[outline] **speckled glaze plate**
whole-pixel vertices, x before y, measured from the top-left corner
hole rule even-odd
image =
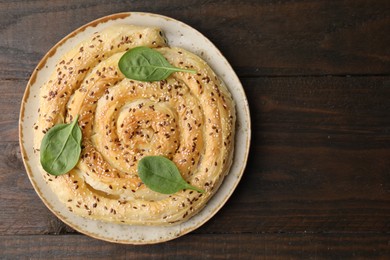
[[[218,212],[232,194],[241,179],[247,160],[250,142],[250,118],[247,100],[240,81],[230,65],[220,52],[209,40],[196,30],[185,24],[174,19],[155,14],[145,13],[130,12],[115,14],[98,19],[81,27],[68,35],[53,47],[43,58],[34,71],[26,88],[21,107],[19,128],[20,140],[20,145],[27,173],[35,190],[47,207],[59,218],[69,226],[82,233],[95,238],[116,243],[131,244],[149,244],[162,242],[176,238],[194,230],[202,225]],[[216,73],[221,77],[228,87],[236,104],[237,116],[234,157],[233,165],[222,185],[203,210],[186,222],[181,224],[164,227],[126,225],[109,223],[82,218],[68,211],[46,184],[42,177],[39,167],[39,158],[33,151],[33,125],[38,116],[39,98],[39,88],[47,80],[59,58],[75,45],[96,31],[100,30],[118,23],[124,23],[143,26],[159,27],[163,30],[170,46],[176,46],[184,48],[197,54],[207,61]]]

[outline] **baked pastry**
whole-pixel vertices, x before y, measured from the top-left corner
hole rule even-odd
[[[68,173],[60,176],[53,176],[42,170],[43,177],[54,192],[70,211],[84,217],[110,222],[143,225],[167,225],[184,221],[200,211],[216,191],[228,172],[232,161],[235,124],[235,107],[230,94],[224,84],[201,58],[181,48],[168,47],[166,41],[158,28],[147,28],[128,25],[116,25],[95,33],[63,56],[56,66],[49,80],[41,87],[39,115],[35,128],[34,146],[38,153],[43,136],[50,128],[59,123],[68,123],[79,115],[78,123],[82,130],[82,150],[80,159],[75,168]],[[137,46],[145,46],[156,49],[174,66],[196,70],[196,74],[176,71],[165,80],[154,82],[141,82],[125,78],[118,68],[118,61],[126,51]],[[137,172],[137,162],[146,155],[159,155],[167,157],[175,163],[184,179],[192,185],[204,190],[204,194],[191,190],[182,190],[174,194],[167,195],[150,190],[140,179]]]

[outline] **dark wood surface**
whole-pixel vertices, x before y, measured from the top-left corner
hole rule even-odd
[[[127,259],[241,259],[286,258],[305,259],[390,258],[390,0],[303,1],[250,0],[246,1],[180,1],[82,1],[78,0],[40,1],[0,1],[0,259],[104,258]],[[90,238],[76,232],[56,218],[39,199],[28,179],[22,162],[18,141],[18,119],[21,99],[28,79],[38,62],[49,49],[64,36],[85,23],[105,15],[126,11],[140,11],[157,13],[178,19],[196,28],[214,42],[233,66],[242,81],[249,102],[252,119],[252,138],[250,156],[242,181],[226,205],[207,223],[193,232],[175,240],[155,245],[141,246],[117,245]]]

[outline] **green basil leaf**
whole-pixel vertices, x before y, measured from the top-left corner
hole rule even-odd
[[[162,156],[147,156],[138,161],[138,172],[139,176],[144,184],[152,190],[160,193],[167,194],[171,194],[175,193],[180,190],[185,189],[189,189],[197,191],[203,193],[204,191],[189,184],[183,179],[178,169],[174,163],[170,160]]]
[[[53,175],[61,175],[66,173],[75,167],[79,159],[81,151],[81,147],[82,133],[80,128],[78,125],[78,121],[79,115],[69,124],[58,124],[51,128],[45,135],[42,141],[40,149],[40,161],[42,166],[45,171]]]
[[[184,72],[195,73],[195,70],[191,70],[179,68],[172,66],[165,58],[162,54],[157,51],[147,47],[142,46],[131,49],[124,54],[119,61],[118,65],[120,70],[126,77],[134,80],[151,82],[154,81],[158,81],[166,79],[171,73],[176,72]]]

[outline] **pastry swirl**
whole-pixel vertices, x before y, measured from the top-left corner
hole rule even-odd
[[[230,94],[224,84],[201,58],[181,48],[168,47],[159,29],[124,25],[117,25],[95,33],[61,58],[47,83],[42,86],[40,92],[40,107],[34,142],[36,151],[40,146],[43,136],[54,125],[71,121],[79,114],[78,123],[82,130],[83,137],[81,157],[76,167],[67,174],[59,176],[53,176],[42,170],[43,176],[52,189],[69,210],[84,217],[110,222],[143,225],[164,225],[183,222],[201,210],[216,191],[228,172],[232,161],[235,121],[235,108]],[[137,46],[145,46],[157,49],[173,66],[197,70],[196,74],[176,72],[165,80],[154,82],[141,82],[125,78],[118,68],[118,62],[125,51]],[[159,155],[167,157],[175,163],[184,179],[191,184],[204,190],[204,194],[189,190],[183,190],[171,195],[160,194],[151,190],[142,183],[137,173],[137,162],[142,158],[149,155]]]

